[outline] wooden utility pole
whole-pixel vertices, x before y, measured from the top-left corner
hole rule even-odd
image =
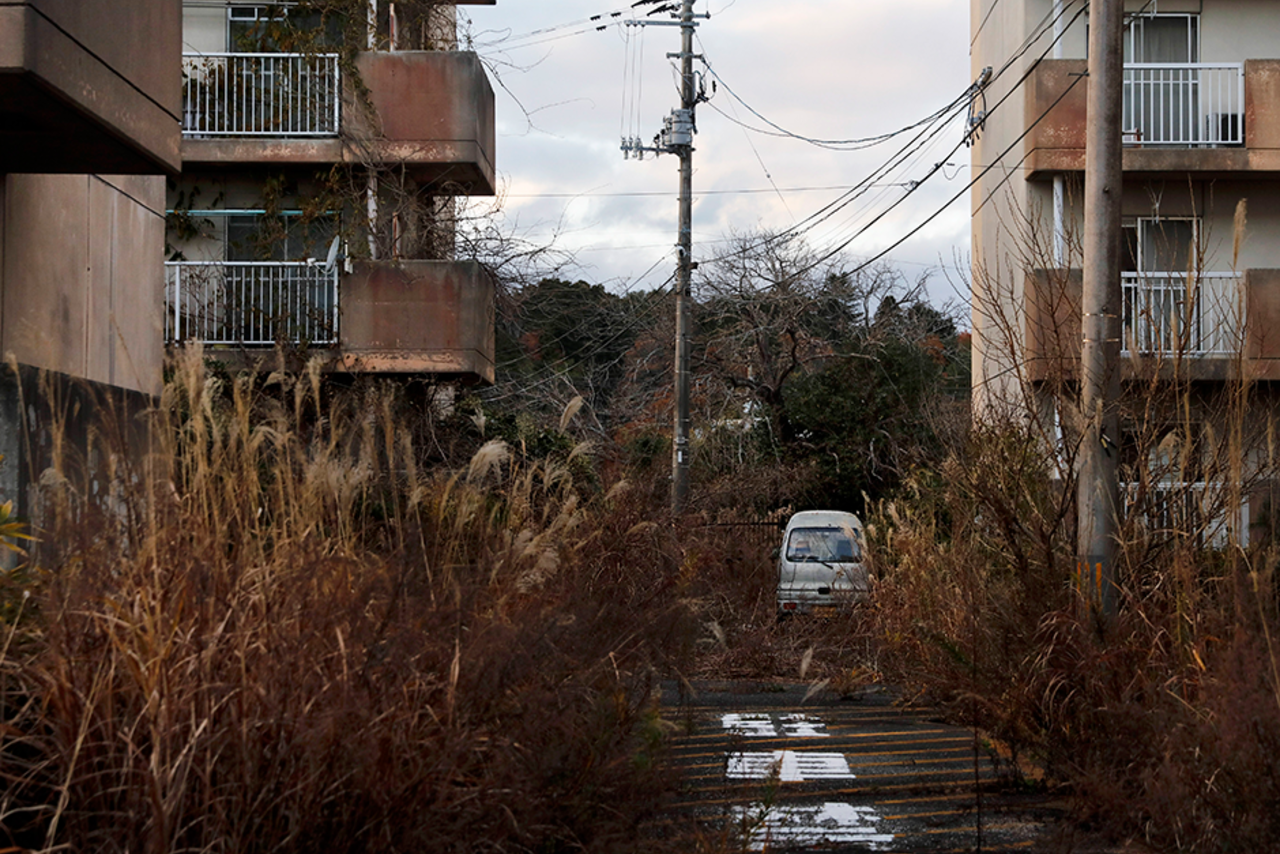
[[[1086,134],[1083,286],[1082,303],[1081,408],[1084,425],[1081,448],[1078,487],[1078,582],[1091,607],[1100,615],[1105,626],[1116,614],[1116,536],[1121,500],[1118,483],[1120,367],[1122,300],[1120,267],[1122,182],[1123,0],[1092,0],[1090,7],[1087,124]]]

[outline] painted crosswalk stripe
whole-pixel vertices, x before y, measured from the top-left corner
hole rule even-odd
[[[761,803],[736,810],[735,821],[748,829],[750,850],[759,851],[780,847],[833,845],[854,843],[867,846],[871,850],[882,850],[895,841],[894,834],[878,832],[876,825],[881,819],[874,808],[838,802],[829,802],[816,805],[766,808]]]
[[[793,737],[798,738],[822,738],[829,737],[825,724],[819,719],[803,714],[785,714],[777,717],[767,714],[748,714],[726,713],[721,718],[723,728],[734,734],[750,738],[754,737],[763,738]]]
[[[806,752],[782,750],[778,751],[732,753],[727,756],[726,779],[766,779],[776,770],[780,782],[801,782],[815,780],[852,779],[856,776],[850,771],[847,760],[843,754]]]
[[[785,736],[798,738],[829,737],[825,724],[819,719],[802,714],[789,714],[782,716],[780,723],[782,731]]]

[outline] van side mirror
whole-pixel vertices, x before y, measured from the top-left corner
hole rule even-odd
[[[774,547],[771,552],[771,556],[774,561],[778,560],[780,556],[780,547]]]

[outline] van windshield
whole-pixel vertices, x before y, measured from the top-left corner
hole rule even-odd
[[[788,540],[785,557],[788,561],[799,562],[809,561],[822,562],[853,562],[861,559],[861,550],[850,529],[825,527],[823,528],[797,528],[792,530]]]

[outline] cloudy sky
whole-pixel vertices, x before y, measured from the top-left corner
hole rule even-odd
[[[897,131],[943,109],[969,87],[968,0],[811,0],[802,4],[765,0],[697,0],[695,11],[712,13],[699,27],[696,48],[719,81],[717,93],[697,110],[694,227],[695,259],[710,259],[730,233],[801,227],[813,247],[827,253],[848,242],[843,255],[853,263],[880,252],[937,212],[967,181],[967,149],[952,150],[961,141],[965,109],[930,138],[911,144],[911,133],[862,150],[836,150],[778,134],[770,125],[813,140],[856,140]],[[618,143],[625,133],[651,141],[667,112],[680,105],[675,62],[665,56],[680,49],[678,27],[622,25],[636,13],[620,0],[499,0],[495,7],[463,7],[474,47],[488,62],[497,95],[497,158],[508,225],[533,241],[554,240],[581,265],[574,275],[618,289],[659,286],[672,274],[677,216],[678,160],[672,155],[625,161]],[[969,238],[966,195],[887,256],[911,278],[933,270],[933,299],[958,298],[943,269],[967,258]],[[905,150],[902,163],[851,199],[845,195]],[[843,196],[848,203],[816,221],[811,218]],[[595,30],[592,15],[603,15],[604,31]],[[934,173],[908,196],[908,188]]]

